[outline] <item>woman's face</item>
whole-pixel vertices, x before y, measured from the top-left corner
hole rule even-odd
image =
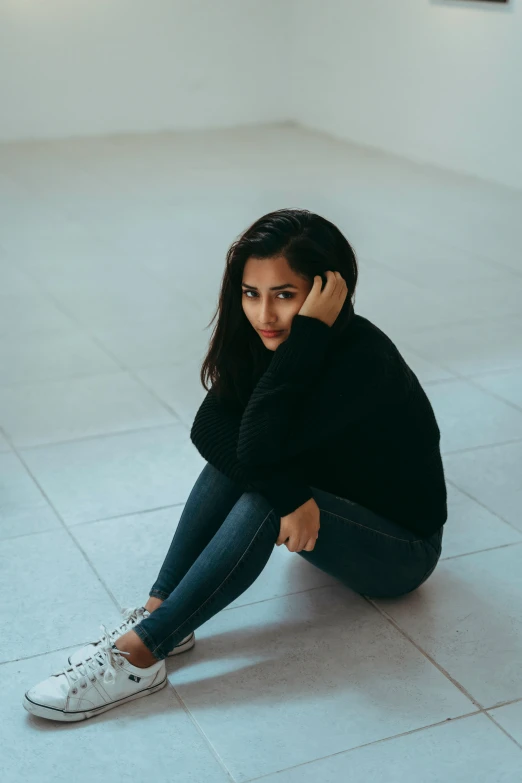
[[[242,305],[244,313],[264,344],[268,349],[275,350],[282,341],[286,340],[290,332],[292,320],[300,309],[312,287],[312,283],[300,277],[291,270],[283,255],[271,258],[265,259],[249,258],[244,267],[242,286]],[[274,338],[262,334],[261,330],[280,332]],[[277,287],[281,290],[270,290]]]

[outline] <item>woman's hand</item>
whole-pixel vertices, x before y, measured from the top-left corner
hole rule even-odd
[[[277,546],[284,543],[290,552],[298,552],[302,550],[311,551],[314,549],[320,526],[320,510],[313,497],[292,513],[281,518],[280,533],[276,543]]]
[[[322,279],[320,275],[315,275],[313,286],[302,306],[297,314],[312,317],[322,321],[331,327],[338,316],[343,306],[348,293],[346,282],[339,272],[326,271],[327,279],[324,290],[321,291]]]

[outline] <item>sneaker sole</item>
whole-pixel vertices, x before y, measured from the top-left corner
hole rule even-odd
[[[118,700],[91,710],[71,712],[66,712],[57,708],[53,708],[44,706],[31,701],[26,694],[24,695],[23,706],[27,711],[36,716],[63,722],[75,722],[85,720],[105,712],[111,709],[121,705],[156,692],[167,686],[168,680],[167,675],[165,678],[159,683],[141,691]]]
[[[191,636],[185,643],[178,645],[169,653],[167,657],[171,657],[177,655],[186,651],[194,647],[195,643],[195,635],[193,631]],[[71,666],[71,656],[68,656],[68,662]]]
[[[193,631],[190,637],[184,644],[177,645],[170,653],[169,652],[167,657],[171,657],[177,655],[190,649],[195,646],[195,635]]]

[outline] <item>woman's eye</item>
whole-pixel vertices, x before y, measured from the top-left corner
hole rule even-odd
[[[243,290],[243,295],[247,298],[255,298],[257,297],[257,293],[253,291],[247,290]],[[281,292],[276,296],[280,296],[282,295],[287,297],[291,299],[291,298],[295,297],[293,296],[295,295],[289,292]],[[256,295],[254,297],[248,296],[247,297],[248,294],[252,294]]]

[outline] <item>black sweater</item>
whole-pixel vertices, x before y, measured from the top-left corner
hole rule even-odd
[[[211,387],[193,421],[190,438],[204,459],[245,489],[259,490],[281,517],[287,515],[313,497],[312,486],[361,505],[426,538],[447,520],[447,493],[440,451],[440,433],[433,409],[416,375],[407,365],[394,343],[368,319],[356,314],[344,335],[333,340],[331,328],[317,318],[295,315],[289,336],[271,354],[267,368],[256,384],[243,412],[219,401]]]

